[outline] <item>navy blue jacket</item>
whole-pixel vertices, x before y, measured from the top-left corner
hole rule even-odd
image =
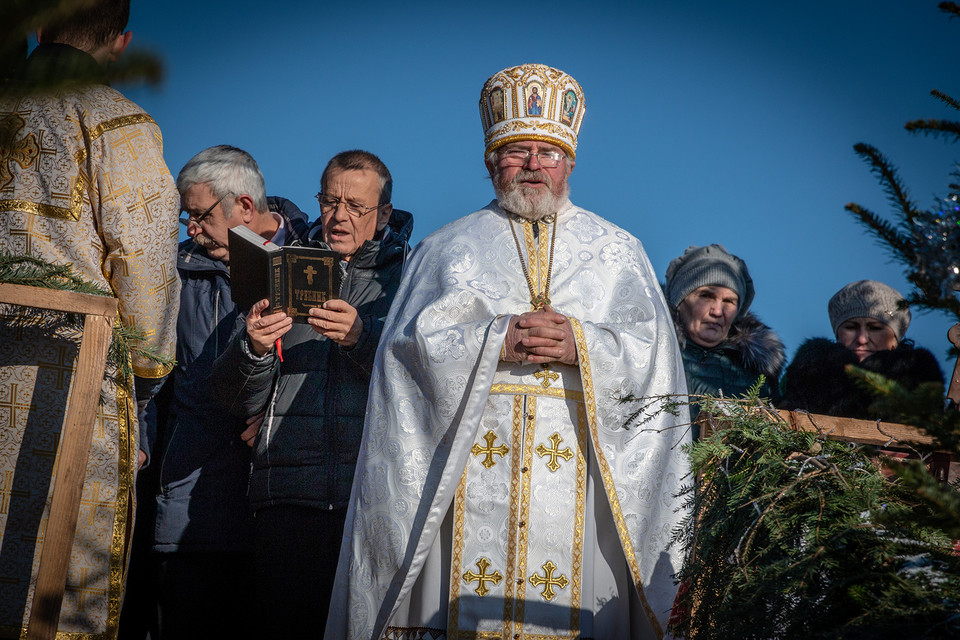
[[[235,333],[240,312],[231,299],[229,269],[223,262],[211,259],[203,249],[189,239],[179,245],[178,270],[182,285],[177,331],[176,366],[167,382],[174,387],[167,404],[159,409],[165,417],[161,426],[161,445],[166,445],[161,465],[154,548],[162,552],[183,551],[195,552],[244,550],[251,546],[252,523],[247,497],[251,450],[239,437],[246,424],[223,411],[208,382],[213,362],[226,348]],[[308,229],[307,217],[289,199],[269,197],[269,207],[284,217],[288,244],[300,241]]]

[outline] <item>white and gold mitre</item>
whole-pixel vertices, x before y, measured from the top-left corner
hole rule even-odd
[[[485,152],[488,153],[507,143],[519,140],[537,140],[551,143],[562,147],[570,158],[575,158],[577,138],[585,110],[582,88],[571,76],[560,70],[539,64],[525,64],[502,70],[488,79],[482,89],[480,100],[480,112],[485,134]]]

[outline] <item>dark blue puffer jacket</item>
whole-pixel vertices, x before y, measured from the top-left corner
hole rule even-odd
[[[387,313],[398,287],[413,225],[412,214],[394,208],[388,225],[389,233],[362,244],[347,266],[340,297],[355,307],[364,326],[358,344],[347,350],[317,333],[307,324],[295,324],[282,340],[283,362],[277,358],[275,349],[261,358],[251,352],[245,332],[238,336],[215,364],[211,380],[230,412],[243,418],[266,412],[256,443],[250,483],[250,504],[253,509],[284,503],[325,509],[346,509],[352,484],[363,428],[372,366]]]
[[[252,523],[247,496],[251,450],[239,437],[245,426],[244,421],[224,413],[208,382],[213,362],[226,348],[235,333],[240,312],[231,299],[229,269],[223,262],[211,259],[203,248],[188,240],[179,245],[178,270],[182,285],[177,331],[177,363],[167,383],[174,386],[166,405],[160,408],[162,457],[154,541],[154,549],[165,552],[182,551],[195,552],[244,550],[251,546]],[[308,227],[307,216],[288,199],[269,197],[268,207],[284,216],[288,244],[301,241]]]

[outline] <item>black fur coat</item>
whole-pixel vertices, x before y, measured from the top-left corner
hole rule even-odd
[[[883,418],[870,413],[869,408],[873,401],[871,393],[861,387],[844,369],[848,363],[897,381],[909,390],[924,382],[933,381],[943,383],[943,375],[936,359],[930,351],[915,347],[910,340],[900,342],[895,349],[874,353],[859,363],[855,354],[840,344],[826,338],[814,338],[806,341],[799,348],[793,360],[787,368],[782,387],[783,395],[777,406],[783,409],[794,410],[798,409],[820,414],[863,419]]]

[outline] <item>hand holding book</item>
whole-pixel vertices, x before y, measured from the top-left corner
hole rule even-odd
[[[254,303],[246,317],[246,328],[248,339],[253,350],[257,355],[262,356],[269,352],[280,338],[289,331],[293,324],[293,319],[283,312],[261,315],[270,305],[269,300],[265,299]]]
[[[355,308],[342,299],[332,299],[323,303],[322,307],[314,307],[309,310],[309,317],[307,321],[316,332],[332,340],[343,347],[350,348],[356,345],[362,332],[362,323]]]

